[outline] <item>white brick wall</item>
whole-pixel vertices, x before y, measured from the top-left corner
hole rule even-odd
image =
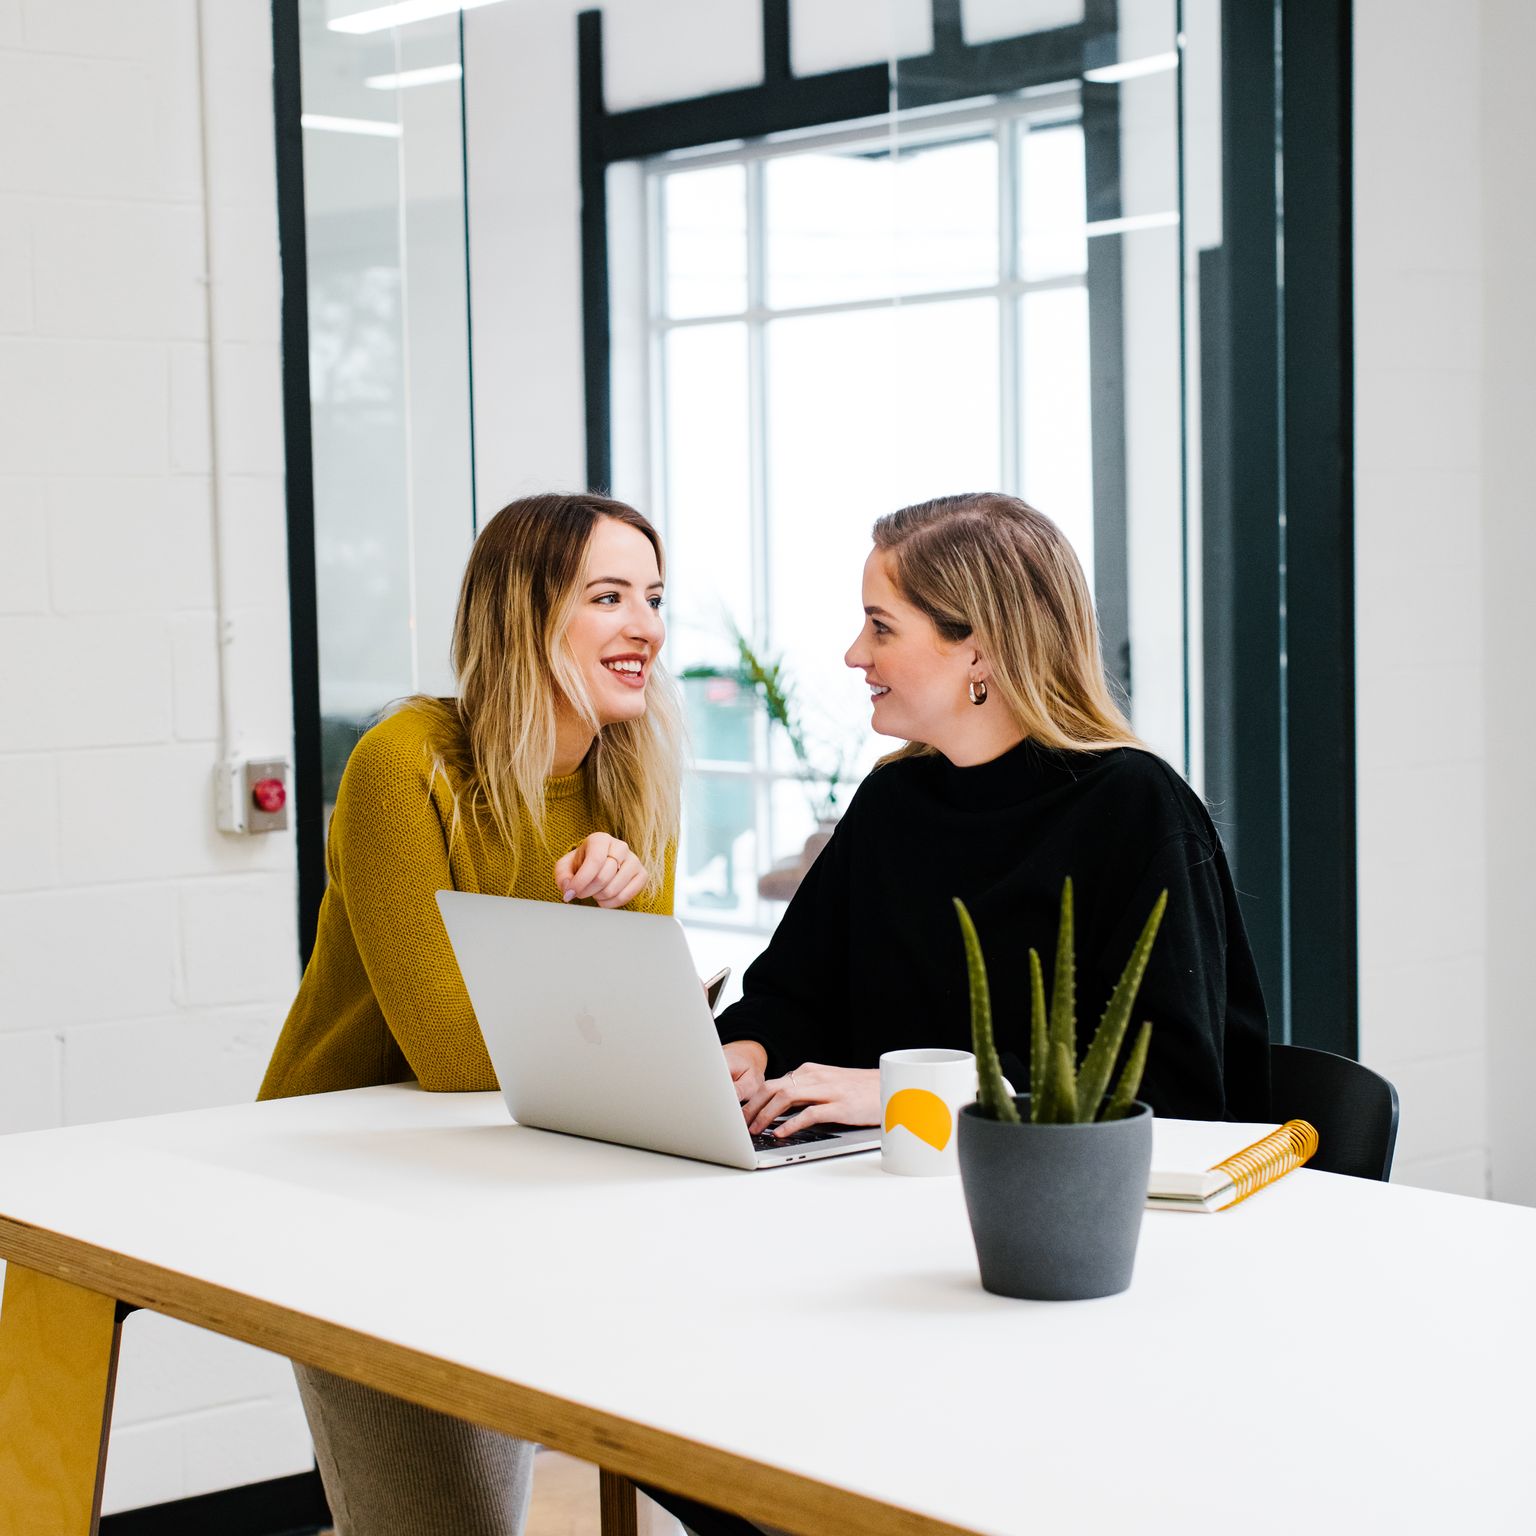
[[[237,729],[250,749],[286,749],[290,731],[269,13],[265,0],[207,3],[200,57],[197,0],[0,0],[0,1133],[251,1099],[297,979],[292,839],[230,839],[214,829],[211,784],[219,724],[213,509],[223,499]],[[131,1508],[306,1469],[312,1458],[286,1362],[149,1314],[127,1322],[104,1507]],[[207,58],[209,122],[200,121],[199,57]],[[205,205],[202,147],[206,135],[210,196]],[[210,360],[210,295],[219,345]]]
[[[1531,601],[1536,562],[1536,378],[1536,200],[1525,194],[1536,144],[1536,95],[1530,87],[1529,62],[1536,50],[1536,9],[1526,0],[1485,0],[1482,105],[1485,255],[1484,312],[1486,343],[1482,453],[1487,516],[1484,543],[1484,687],[1489,748],[1486,804],[1489,848],[1487,1001],[1492,1062],[1490,1109],[1493,1196],[1536,1205],[1536,1118],[1531,1111],[1530,1085],[1536,1078],[1536,1015],[1531,1000],[1527,959],[1536,927],[1536,798],[1531,794],[1532,764],[1536,759],[1536,691],[1531,682],[1531,657],[1536,651],[1536,606]]]
[[[1535,567],[1531,347],[1536,338],[1536,221],[1524,196],[1536,127],[1521,49],[1536,44],[1531,10],[1519,0],[1355,0],[1355,261],[1357,436],[1357,674],[1362,1057],[1397,1082],[1403,1114],[1395,1178],[1434,1188],[1536,1202],[1536,1158],[1525,1099],[1533,1048],[1523,961],[1536,911],[1536,827],[1528,789],[1536,720],[1528,673],[1536,627],[1529,591]]]
[[[1483,800],[1486,745],[1482,701],[1482,507],[1479,439],[1482,351],[1481,135],[1476,105],[1481,65],[1479,9],[1453,0],[1357,0],[1355,8],[1355,248],[1357,535],[1357,653],[1361,1038],[1362,1058],[1395,1080],[1403,1108],[1395,1178],[1482,1196],[1488,1189]]]

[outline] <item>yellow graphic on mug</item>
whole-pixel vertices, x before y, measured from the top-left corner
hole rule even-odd
[[[939,1153],[946,1149],[951,1138],[953,1123],[950,1108],[939,1096],[925,1089],[909,1088],[893,1092],[887,1104],[884,1127],[887,1133],[900,1124]]]

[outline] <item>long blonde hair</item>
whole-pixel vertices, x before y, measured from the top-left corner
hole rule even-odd
[[[905,598],[925,614],[947,641],[974,638],[989,664],[988,687],[1026,735],[1047,747],[1072,751],[1142,746],[1111,691],[1103,665],[1093,601],[1082,568],[1068,540],[1051,520],[1020,499],[1000,493],[972,493],[938,498],[880,517],[873,526],[874,545],[887,555],[892,580]],[[911,742],[882,761],[933,751],[927,744]]]
[[[613,519],[637,530],[651,543],[664,576],[664,553],[658,533],[645,517],[629,505],[600,495],[548,493],[520,498],[502,509],[480,530],[465,570],[455,619],[452,654],[459,695],[453,699],[413,698],[406,703],[427,715],[436,771],[442,772],[454,797],[453,838],[466,808],[474,820],[487,813],[517,866],[519,807],[526,807],[534,829],[543,829],[546,781],[554,761],[559,707],[567,703],[596,733],[585,766],[596,824],[626,841],[650,873],[650,890],[661,882],[667,847],[678,827],[682,726],[676,689],[657,658],[647,689],[647,709],[639,718],[601,725],[565,635],[584,586],[588,546],[599,519]]]

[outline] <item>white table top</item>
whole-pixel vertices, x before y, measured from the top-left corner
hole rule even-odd
[[[1536,1211],[1301,1171],[1223,1215],[1148,1212],[1129,1293],[1072,1305],[1003,1300],[981,1291],[958,1180],[889,1177],[870,1154],[748,1174],[511,1126],[498,1095],[434,1095],[399,1086],[0,1138],[0,1215],[740,1457],[977,1532],[1231,1532],[1515,1530],[1530,1521],[1536,1356]],[[1185,1130],[1215,1156],[1236,1149],[1220,1126]]]

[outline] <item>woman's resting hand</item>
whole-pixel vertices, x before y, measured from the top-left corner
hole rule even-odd
[[[579,847],[561,857],[554,866],[554,879],[566,902],[593,897],[599,907],[612,908],[624,906],[643,890],[648,880],[648,872],[624,841],[602,832],[593,832]]]
[[[767,1057],[766,1049],[757,1041],[736,1041],[725,1044],[723,1048],[739,1101],[743,1106],[763,1089]]]
[[[782,1137],[821,1123],[856,1125],[878,1124],[880,1120],[879,1069],[851,1069],[806,1062],[781,1078],[765,1081],[754,1096],[743,1104],[750,1132],[755,1135],[767,1129],[777,1117],[802,1104],[805,1108],[773,1132]]]

